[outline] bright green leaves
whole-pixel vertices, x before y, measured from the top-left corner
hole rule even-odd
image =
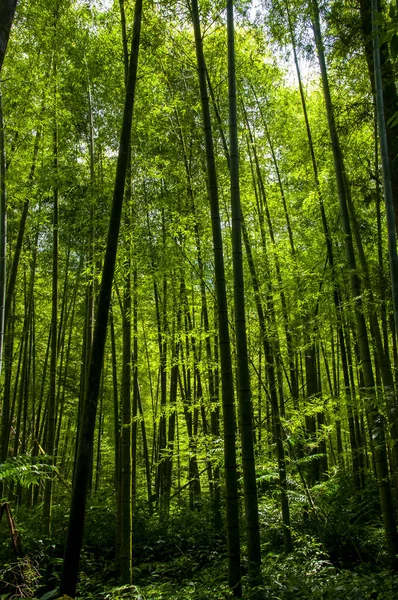
[[[0,482],[14,482],[24,487],[28,487],[32,485],[37,485],[42,481],[51,477],[54,471],[54,467],[46,461],[46,457],[41,456],[40,458],[23,455],[9,458],[6,462],[0,464]]]

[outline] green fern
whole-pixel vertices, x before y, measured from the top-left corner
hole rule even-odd
[[[24,487],[28,487],[32,485],[37,485],[44,479],[51,477],[54,471],[54,467],[45,460],[50,460],[50,457],[44,456],[38,457],[34,457],[26,455],[20,455],[20,456],[8,458],[4,463],[0,463],[0,482],[14,482]]]

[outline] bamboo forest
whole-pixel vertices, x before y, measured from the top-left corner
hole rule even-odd
[[[398,600],[398,0],[0,0],[0,600],[32,599],[130,600],[345,600]]]

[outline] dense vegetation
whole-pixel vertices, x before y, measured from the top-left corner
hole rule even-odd
[[[279,599],[398,598],[398,376],[398,265],[396,241],[398,226],[398,182],[397,7],[366,0],[319,3],[315,0],[211,1],[0,0],[0,502],[0,597],[107,599],[259,598]]]

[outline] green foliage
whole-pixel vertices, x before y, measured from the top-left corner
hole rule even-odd
[[[220,375],[215,351],[214,274],[195,61],[188,12],[177,2],[147,3],[133,134],[133,219],[122,227],[113,303],[116,347],[114,383],[110,347],[105,356],[93,469],[94,474],[85,523],[85,549],[81,558],[80,599],[227,599],[225,531],[215,531],[205,469],[201,475],[201,503],[194,512],[186,507],[189,487],[177,492],[191,478],[188,461],[194,454],[201,466],[223,467],[222,439],[209,433],[216,402],[210,395],[208,372]],[[291,72],[280,58],[291,45],[284,1],[267,1],[267,15],[259,9],[259,25],[250,21],[250,2],[237,3],[242,10],[236,33],[237,72],[239,89],[255,138],[276,247],[266,226],[264,248],[261,242],[257,176],[252,176],[243,115],[239,113],[242,199],[263,301],[275,304],[275,318],[267,309],[267,330],[274,349],[280,348],[278,393],[285,410],[287,473],[294,553],[284,557],[279,481],[268,396],[269,388],[250,279],[245,269],[249,348],[252,371],[253,409],[258,445],[256,457],[261,520],[264,581],[256,593],[271,599],[392,598],[394,578],[384,569],[386,556],[376,487],[371,475],[360,496],[352,486],[350,444],[333,292],[340,284],[347,341],[355,349],[353,307],[346,295],[347,277],[325,110],[312,60],[314,51],[307,4],[289,1],[305,89],[322,194],[335,253],[335,270],[325,263],[326,250],[300,100]],[[31,203],[17,281],[12,324],[14,341],[11,384],[15,406],[8,451],[23,454],[0,464],[0,481],[9,485],[21,506],[14,512],[26,551],[39,550],[40,587],[35,594],[43,600],[54,597],[61,567],[69,497],[55,478],[51,541],[42,537],[40,492],[35,499],[24,490],[54,476],[49,457],[34,458],[25,454],[35,442],[33,431],[45,446],[45,409],[48,379],[45,360],[51,299],[51,198],[55,177],[60,192],[60,308],[63,301],[58,368],[58,426],[57,464],[64,481],[71,482],[82,376],[82,343],[87,333],[87,285],[94,279],[97,294],[114,175],[124,87],[118,3],[61,1],[57,39],[52,34],[53,2],[18,2],[17,19],[2,83],[6,126],[9,247],[13,255],[22,204],[27,196]],[[366,70],[357,11],[349,1],[340,0],[321,7],[333,101],[354,202],[369,263],[374,302],[363,292],[365,308],[388,306],[388,265],[379,263],[375,207],[381,179],[375,159],[375,135],[370,83]],[[122,336],[121,307],[127,254],[137,270],[138,374],[143,413],[137,421],[136,494],[133,522],[134,586],[119,586],[114,562],[116,517],[115,462],[114,394],[120,394]],[[160,412],[168,421],[173,414],[179,427],[173,448],[166,452],[173,460],[171,513],[166,517],[155,504],[148,510],[141,427],[145,423],[151,463],[152,487],[160,460],[158,453]],[[200,1],[207,65],[224,127],[227,113],[225,32],[221,2]],[[228,171],[215,124],[214,132],[229,301],[232,306],[232,292]],[[161,366],[157,342],[160,332],[167,346],[165,372],[168,380],[174,360],[180,369],[176,406],[159,406]],[[387,15],[376,15],[394,60],[398,56],[397,10],[393,2]],[[307,352],[310,341],[318,345],[319,396],[306,397]],[[264,124],[274,147],[297,251],[291,252],[278,183]],[[330,478],[310,488],[312,504],[301,480],[327,454]],[[291,333],[300,391],[297,399],[291,398],[286,331]],[[210,323],[208,332],[204,331],[196,232],[200,241]],[[56,175],[53,166],[54,84],[58,85],[59,167]],[[368,436],[362,397],[351,397],[361,438]],[[335,425],[341,420],[346,474],[339,473]],[[188,289],[183,324],[178,332],[179,277]],[[90,173],[88,91],[91,95],[94,147],[94,176]],[[34,323],[28,330],[24,324],[29,286],[33,286]],[[42,131],[35,177],[29,178],[35,132]],[[36,227],[40,231],[35,278],[30,282]],[[9,539],[2,530],[1,559],[6,565],[10,552]],[[17,370],[17,355],[28,342],[29,362]],[[309,436],[306,419],[326,418]],[[57,82],[49,70],[56,46],[58,69]],[[214,363],[206,362],[205,345],[210,337]],[[288,323],[284,323],[281,290],[285,294]],[[180,341],[179,358],[171,356],[174,341]],[[380,253],[386,252],[385,234],[380,230]],[[194,433],[190,441],[185,428],[191,417]],[[189,186],[182,149],[188,153]],[[360,366],[351,356],[354,380]],[[129,21],[134,3],[126,3]],[[28,382],[21,382],[21,373],[29,373]],[[242,573],[247,568],[244,547]],[[264,33],[263,20],[273,36]]]
[[[388,9],[388,14],[380,13],[376,13],[373,18],[375,23],[380,29],[380,44],[388,43],[390,51],[391,58],[395,61],[398,55],[398,4],[390,3]]]
[[[388,564],[382,532],[382,525],[379,513],[378,495],[375,480],[369,479],[367,486],[360,495],[355,491],[351,478],[339,474],[322,483],[317,484],[311,491],[317,513],[315,521],[315,515],[310,513],[306,527],[314,533],[321,530],[322,542],[334,564],[346,568],[365,562],[384,564]]]
[[[317,544],[309,537],[301,539],[300,548],[288,556],[278,553],[268,553],[264,556],[262,570],[263,584],[245,593],[245,598],[249,600],[257,598],[272,600],[344,600],[351,598],[358,600],[368,600],[373,597],[385,600],[395,600],[398,576],[387,570],[379,570],[369,563],[362,565],[355,570],[341,570],[335,567]],[[128,598],[132,600],[204,600],[226,600],[234,597],[225,584],[225,568],[219,558],[212,565],[202,569],[192,577],[179,576],[171,580],[158,579],[154,581],[130,586],[118,586],[110,587],[91,581],[91,592],[88,580],[78,594],[78,600],[120,600]],[[173,568],[173,560],[168,567]]]
[[[123,585],[125,586],[115,587],[109,592],[104,594],[104,600],[116,600],[124,598],[135,600],[145,600],[145,597],[139,590],[136,586],[128,585]]]
[[[359,600],[367,600],[371,598],[383,598],[383,600],[393,600],[396,596],[396,586],[398,582],[398,576],[388,571],[377,571],[368,564],[353,572],[337,569],[322,552],[310,543],[303,546],[297,551],[286,557],[279,555],[268,555],[264,564],[263,574],[264,580],[262,591],[269,600],[345,600],[350,597]]]
[[[34,457],[27,455],[18,455],[18,456],[8,458],[5,462],[0,464],[0,481],[6,483],[13,482],[24,487],[28,487],[33,485],[37,485],[42,481],[52,476],[54,472],[54,467],[50,464],[51,457],[42,456],[40,457]]]
[[[247,600],[257,597],[273,600],[339,600],[350,598],[357,600],[368,600],[373,597],[393,600],[398,579],[383,567],[384,560],[382,527],[377,518],[377,491],[371,479],[360,502],[356,500],[348,477],[335,477],[312,488],[311,493],[316,509],[316,516],[308,507],[308,500],[297,482],[290,481],[290,492],[294,552],[286,556],[283,552],[283,542],[277,484],[271,469],[264,468],[263,477],[267,488],[260,497],[260,516],[262,536],[263,582],[256,593],[244,593]],[[82,557],[77,600],[120,600],[130,598],[134,600],[225,600],[232,597],[226,586],[225,536],[214,529],[210,503],[203,502],[201,511],[191,511],[182,504],[173,508],[167,523],[155,513],[149,514],[144,506],[138,505],[134,522],[134,551],[133,586],[118,586],[112,558],[114,543],[114,517],[111,504],[102,494],[92,494],[86,526],[87,548]],[[35,597],[40,600],[48,593],[54,592],[62,560],[62,545],[56,542],[61,541],[65,524],[65,507],[58,503],[54,507],[54,544],[46,546],[41,542],[38,512],[20,508],[16,513],[25,544],[31,552],[39,546],[42,552],[32,559],[38,576],[34,585],[42,584]],[[50,572],[50,589],[43,589],[43,582]],[[360,551],[362,564],[352,547],[353,540]],[[317,521],[321,523],[322,541],[318,535]],[[105,532],[99,540],[94,542],[102,527]],[[243,561],[243,574],[246,567]]]

